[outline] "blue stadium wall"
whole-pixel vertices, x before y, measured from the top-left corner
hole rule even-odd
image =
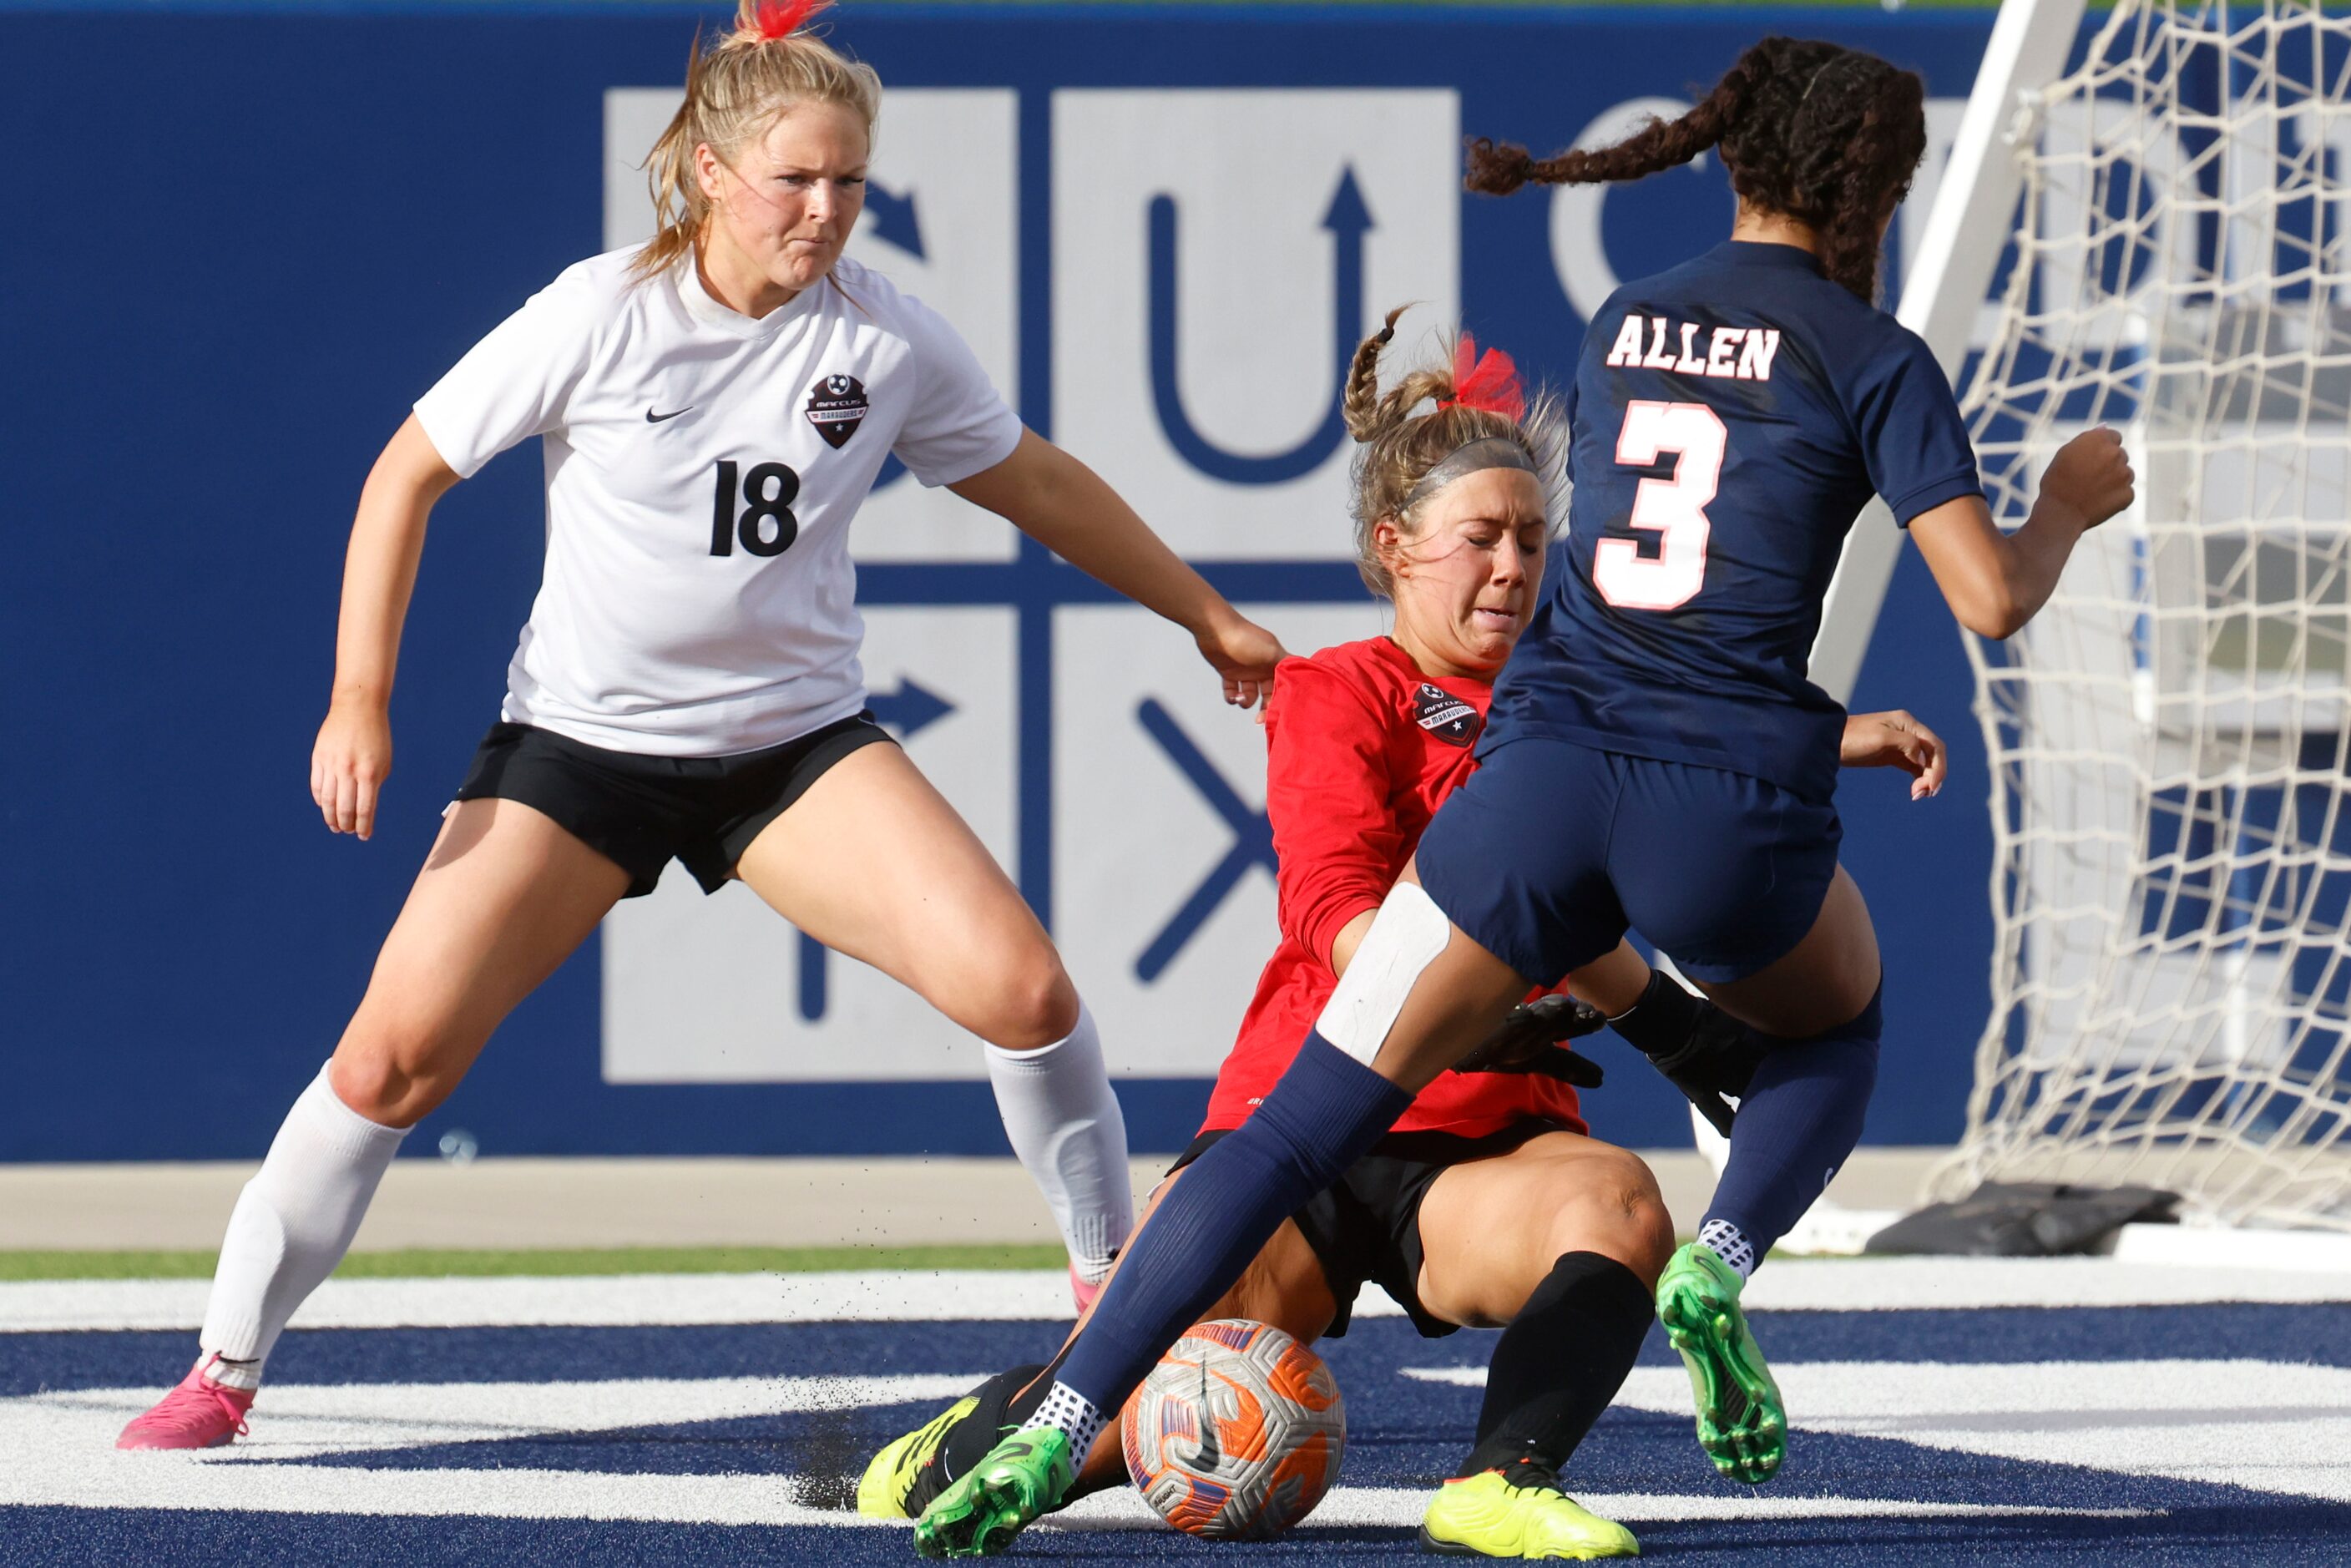
[[[328,683],[343,540],[361,477],[409,402],[507,309],[611,234],[601,150],[613,88],[674,86],[700,9],[661,5],[0,6],[0,222],[7,551],[0,588],[0,1040],[12,1091],[0,1104],[0,1158],[19,1161],[252,1157],[338,1036],[473,744],[492,716],[539,566],[537,459],[508,455],[437,512],[393,705],[399,762],[375,841],[330,838],[306,797],[307,758]],[[1048,435],[1071,429],[1071,294],[1094,283],[1054,265],[1055,204],[1084,199],[1084,181],[1056,180],[1056,94],[1243,89],[1455,94],[1458,131],[1558,145],[1612,104],[1701,90],[1747,42],[1772,31],[1836,37],[1919,68],[1947,105],[1967,93],[1991,13],[1778,9],[860,8],[852,0],[835,32],[899,89],[998,89],[1014,152],[1012,356],[1020,413]],[[410,1148],[462,1127],[486,1155],[1000,1153],[985,1082],[911,1071],[852,1082],[835,1043],[801,1054],[789,1082],[671,1082],[611,1070],[602,948],[593,942],[508,1020],[462,1091]],[[1953,782],[1940,801],[1914,807],[1892,779],[1864,776],[1843,791],[1848,862],[1874,904],[1886,950],[1890,1038],[1870,1140],[1938,1144],[1957,1136],[1989,995],[1987,779],[1959,636],[1913,552],[1896,578],[1855,706],[1912,707],[1952,742]],[[1062,567],[1007,543],[999,559],[880,562],[865,577],[869,602],[987,611],[1000,618],[1013,693],[998,698],[1010,792],[999,847],[1031,898],[1068,936],[1070,831],[1055,831],[1055,618],[1101,600]],[[1566,374],[1583,327],[1558,264],[1549,198],[1447,198],[1461,318],[1538,373]],[[1611,193],[1602,245],[1615,274],[1632,277],[1715,242],[1729,216],[1719,168]],[[1363,598],[1338,546],[1312,559],[1186,545],[1239,601],[1354,613]],[[1175,1076],[1128,1059],[1122,1090],[1137,1148],[1175,1149],[1189,1137],[1227,1017],[1209,1009]],[[1610,1084],[1589,1102],[1597,1131],[1638,1146],[1687,1143],[1680,1103],[1616,1051]],[[1189,877],[1196,900],[1255,899],[1228,952],[1270,947],[1264,869],[1237,821],[1229,866],[1210,854]],[[1243,816],[1256,799],[1230,736],[1218,742]],[[1157,925],[1162,963],[1193,934],[1175,912]],[[1298,189],[1303,222],[1325,219],[1328,188]],[[1137,1024],[1147,1034],[1152,987],[1126,975]],[[1248,967],[1226,958],[1225,989],[1246,996]],[[1390,275],[1371,305],[1418,295]]]

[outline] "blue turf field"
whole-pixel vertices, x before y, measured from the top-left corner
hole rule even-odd
[[[192,1339],[183,1332],[0,1333],[0,1562],[114,1563],[162,1557],[178,1563],[874,1563],[913,1560],[904,1531],[816,1521],[844,1502],[863,1456],[945,1402],[927,1389],[1050,1351],[1062,1325],[1022,1321],[296,1330],[278,1351],[250,1442],[221,1457],[116,1455],[104,1445],[123,1416],[184,1370]],[[1710,1560],[1750,1550],[1802,1563],[1976,1562],[2344,1563],[2351,1551],[2351,1309],[2337,1304],[1759,1312],[1758,1330],[1788,1384],[1796,1439],[1781,1479],[1753,1493],[1715,1478],[1692,1442],[1677,1365],[1655,1334],[1632,1384],[1575,1461],[1572,1487],[1631,1522],[1649,1558]],[[1447,1472],[1474,1418],[1488,1333],[1427,1342],[1393,1317],[1367,1319],[1326,1351],[1349,1401],[1349,1444],[1340,1491],[1307,1528],[1275,1544],[1212,1545],[1133,1522],[1030,1532],[1022,1554],[1050,1561],[1371,1563],[1415,1560],[1408,1499]],[[808,1396],[817,1376],[861,1378],[834,1397]],[[230,1511],[243,1491],[267,1511]]]

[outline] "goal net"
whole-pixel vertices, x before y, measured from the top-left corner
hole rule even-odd
[[[2097,28],[2085,64],[2019,108],[2023,198],[1991,338],[1963,397],[2000,520],[2022,522],[2041,470],[2065,438],[2100,422],[2124,430],[2139,477],[2137,505],[2084,539],[2048,607],[2007,645],[1967,638],[1992,769],[1994,993],[1962,1145],[1936,1183],[1946,1197],[1985,1179],[2147,1183],[2184,1193],[2193,1218],[2351,1228],[2351,779],[2346,772],[2351,569],[2351,14],[2282,0],[2257,6],[2128,0]]]

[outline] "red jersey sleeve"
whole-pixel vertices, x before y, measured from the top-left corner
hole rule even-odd
[[[1278,861],[1279,916],[1281,932],[1327,967],[1334,939],[1351,919],[1382,904],[1409,851],[1393,817],[1386,729],[1359,687],[1343,674],[1305,659],[1290,658],[1280,666],[1266,718],[1269,750],[1267,804]]]

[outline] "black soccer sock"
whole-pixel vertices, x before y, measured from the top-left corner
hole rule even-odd
[[[1553,1472],[1562,1468],[1633,1369],[1655,1309],[1651,1291],[1629,1267],[1599,1254],[1580,1250],[1562,1255],[1500,1337],[1492,1354],[1477,1433],[1478,1443],[1457,1474],[1463,1478],[1529,1459]]]

